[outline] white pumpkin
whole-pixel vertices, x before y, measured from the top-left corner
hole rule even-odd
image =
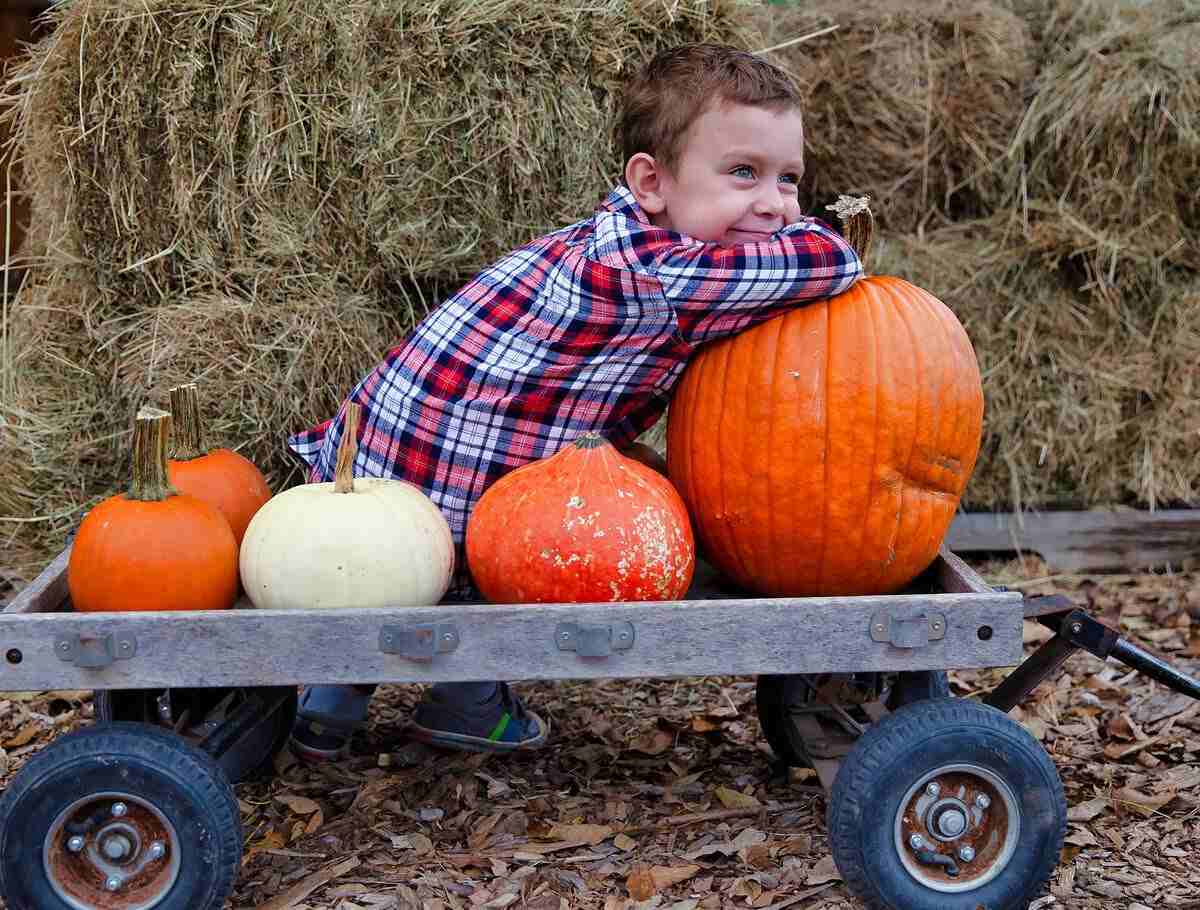
[[[300,485],[275,496],[260,508],[248,525],[241,547],[239,563],[243,588],[257,608],[341,608],[436,604],[448,589],[454,567],[454,546],[451,531],[442,513],[417,486],[397,480],[349,477],[356,444],[358,405],[351,405],[338,458],[337,478],[334,482]]]

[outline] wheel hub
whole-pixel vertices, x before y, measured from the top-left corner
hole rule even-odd
[[[925,886],[940,892],[959,892],[978,888],[998,875],[1010,863],[1020,832],[1019,803],[1009,786],[991,771],[975,765],[953,764],[936,768],[914,783],[900,803],[894,826],[894,844],[902,863],[911,876]]]
[[[180,858],[177,834],[171,822],[152,804],[128,793],[95,793],[72,803],[56,817],[43,842],[43,862],[48,882],[56,895],[74,910],[150,910],[163,900],[179,875]]]

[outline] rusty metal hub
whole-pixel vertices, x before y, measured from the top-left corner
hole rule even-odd
[[[74,910],[150,910],[165,898],[178,877],[180,866],[179,842],[175,828],[156,806],[130,793],[100,792],[75,801],[57,816],[45,837],[42,854],[47,879],[55,893]]]
[[[972,764],[950,764],[931,770],[911,786],[900,803],[894,825],[895,847],[906,870],[921,884],[933,890],[948,893],[967,891],[980,887],[998,875],[1011,861],[1020,833],[1020,806],[1010,787],[992,771]]]

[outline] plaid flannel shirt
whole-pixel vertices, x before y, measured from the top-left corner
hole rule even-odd
[[[354,475],[402,479],[417,485],[443,511],[457,543],[461,544],[470,510],[492,481],[516,467],[551,454],[587,431],[598,431],[620,448],[656,422],[691,354],[705,341],[733,334],[806,301],[840,294],[862,274],[858,257],[841,236],[814,218],[785,226],[768,241],[720,247],[652,225],[628,189],[618,185],[589,218],[528,243],[492,265],[431,313],[354,388],[348,399],[363,407]],[[289,438],[289,447],[309,465],[309,482],[331,481],[344,422],[345,403],[334,418]]]

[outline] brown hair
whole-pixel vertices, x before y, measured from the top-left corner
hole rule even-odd
[[[801,108],[800,93],[789,75],[762,57],[727,46],[711,44],[685,44],[660,52],[626,86],[615,126],[615,140],[625,162],[640,151],[650,154],[665,168],[673,170],[682,151],[684,137],[689,127],[713,104],[724,102],[766,107],[776,111]]]

